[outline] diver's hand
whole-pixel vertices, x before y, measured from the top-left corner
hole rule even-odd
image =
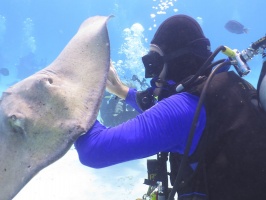
[[[119,78],[117,73],[115,69],[112,64],[113,63],[110,63],[110,67],[107,79],[106,90],[111,93],[121,98],[121,99],[125,99],[129,90],[129,88],[121,82],[120,78]]]

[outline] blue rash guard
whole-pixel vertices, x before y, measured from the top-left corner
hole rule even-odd
[[[191,94],[185,92],[183,93],[175,94],[159,102],[149,109],[132,119],[117,126],[108,128],[103,125],[98,121],[96,121],[90,130],[86,134],[82,135],[76,140],[75,144],[79,157],[81,163],[87,166],[95,168],[100,168],[132,160],[151,156],[156,154],[159,152],[177,152],[183,154],[191,125],[199,98]],[[196,148],[206,123],[206,114],[204,106],[201,111],[190,152],[191,155]],[[136,98],[136,90],[130,89],[125,101],[140,111],[137,107]]]

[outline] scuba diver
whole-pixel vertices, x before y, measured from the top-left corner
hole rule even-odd
[[[142,59],[145,69],[145,78],[152,78],[151,87],[144,91],[137,91],[124,85],[119,78],[113,66],[110,67],[107,83],[107,90],[133,106],[140,114],[134,118],[114,127],[107,128],[97,120],[90,130],[76,140],[75,144],[81,164],[95,168],[101,168],[136,159],[157,155],[156,162],[148,163],[148,179],[147,184],[155,184],[159,182],[158,199],[174,200],[174,195],[178,193],[178,200],[243,200],[266,199],[265,189],[266,185],[266,114],[260,106],[256,89],[248,82],[239,76],[233,71],[228,71],[226,66],[217,72],[212,68],[218,62],[213,62],[214,54],[210,49],[210,44],[197,21],[187,15],[174,15],[163,22],[158,28],[150,44],[150,51]],[[173,188],[168,190],[167,179],[169,175]],[[167,172],[166,160],[170,160],[170,173]],[[231,60],[222,60],[226,64],[230,64]],[[153,167],[155,172],[151,172]]]
[[[128,104],[126,103],[124,99],[122,99],[107,92],[105,92],[100,108],[100,119],[104,125],[108,127],[115,126],[123,122],[133,118],[138,114],[138,112]]]

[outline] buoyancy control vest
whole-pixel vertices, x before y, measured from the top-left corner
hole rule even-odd
[[[206,109],[207,120],[205,129],[196,151],[189,158],[188,168],[183,180],[178,189],[179,200],[198,200],[202,199],[215,200],[243,200],[266,199],[266,115],[257,105],[257,93],[252,85],[231,71],[232,72],[223,72],[215,75],[208,88],[204,104]],[[171,174],[170,176],[172,185],[177,174],[179,162],[182,156],[173,152],[170,155]],[[188,92],[195,95],[200,96],[205,82],[205,81],[191,88]]]

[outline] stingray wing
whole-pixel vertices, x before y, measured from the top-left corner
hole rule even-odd
[[[85,20],[75,35],[60,54],[51,65],[11,87],[4,93],[0,105],[0,193],[1,199],[9,200],[13,198],[36,173],[61,157],[67,152],[77,137],[88,130],[92,125],[96,119],[100,104],[105,88],[106,81],[110,60],[110,49],[109,40],[106,23],[110,17],[97,16]]]

